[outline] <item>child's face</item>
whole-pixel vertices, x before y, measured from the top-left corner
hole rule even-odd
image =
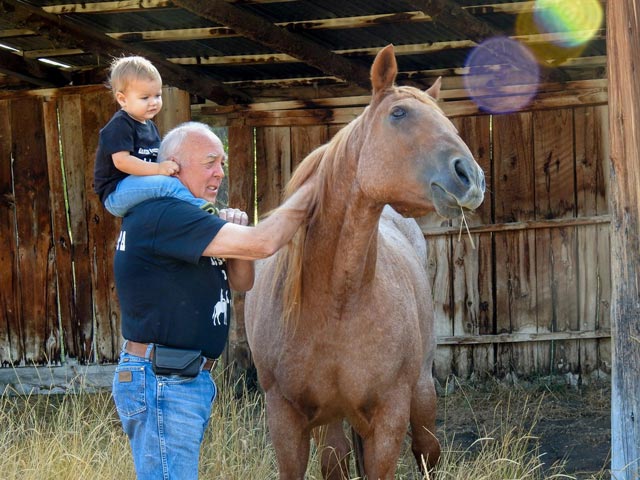
[[[141,122],[151,119],[158,114],[162,107],[162,86],[160,82],[145,80],[141,79],[137,79],[129,82],[124,91],[117,91],[116,98],[122,109],[126,111],[133,118]]]

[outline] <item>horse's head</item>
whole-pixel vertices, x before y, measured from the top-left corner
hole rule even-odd
[[[357,175],[358,181],[364,193],[381,203],[390,203],[398,211],[409,216],[421,216],[435,209],[440,215],[450,218],[461,214],[461,209],[472,210],[480,205],[484,197],[485,183],[484,174],[454,126],[446,117],[436,103],[440,88],[440,79],[425,92],[412,87],[396,87],[394,83],[397,73],[397,64],[391,44],[379,52],[372,66],[371,73],[373,92],[371,104],[363,119],[366,125]]]

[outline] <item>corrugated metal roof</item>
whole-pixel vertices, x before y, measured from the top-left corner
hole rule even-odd
[[[174,70],[178,84],[180,75],[231,86],[237,82],[245,82],[254,94],[264,82],[272,89],[283,79],[326,78],[325,83],[347,83],[355,95],[363,93],[363,72],[367,72],[376,51],[390,43],[395,45],[400,72],[419,72],[426,83],[445,72],[445,82],[464,74],[463,68],[471,50],[487,33],[508,36],[520,35],[517,40],[524,44],[541,45],[540,32],[516,32],[519,15],[531,15],[536,2],[528,0],[445,0],[431,1],[405,0],[305,0],[274,2],[270,0],[227,0],[229,17],[217,17],[218,12],[206,10],[211,2],[189,2],[157,0],[111,2],[102,0],[73,4],[63,0],[7,0],[19,6],[25,5],[44,15],[53,26],[37,31],[38,24],[23,22],[21,18],[8,13],[0,19],[0,43],[16,48],[26,58],[33,58],[33,52],[71,66],[63,69],[69,78],[77,70],[83,70],[83,82],[104,78],[104,67],[113,56],[128,53],[147,54],[159,63],[161,71]],[[570,79],[604,75],[603,71],[593,67],[606,64],[606,41],[603,22],[595,38],[581,50],[569,50],[571,68],[564,69],[559,60],[563,53],[554,53],[559,61],[546,59],[546,66],[553,65],[559,78]],[[445,8],[432,12],[421,10],[431,5]],[[287,98],[287,82],[281,82],[283,98]],[[56,28],[73,32],[70,36],[61,35]],[[32,27],[32,35],[17,30]],[[189,9],[178,7],[185,2]]]

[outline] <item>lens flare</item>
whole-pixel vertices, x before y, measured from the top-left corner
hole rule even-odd
[[[504,37],[493,37],[478,45],[470,54],[466,62],[468,73],[465,77],[465,86],[468,94],[482,110],[492,113],[506,113],[520,110],[528,104],[536,94],[539,82],[540,68],[534,56],[528,49],[518,42],[512,39]]]
[[[585,44],[598,32],[603,20],[603,10],[598,0],[536,0],[533,16],[538,27],[542,32],[558,34],[554,42],[563,47],[570,48]]]

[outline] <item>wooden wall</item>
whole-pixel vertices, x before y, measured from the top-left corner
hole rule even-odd
[[[452,373],[464,377],[493,375],[584,374],[599,370],[610,372],[610,296],[608,184],[608,141],[606,85],[599,81],[576,85],[564,92],[554,89],[541,93],[528,111],[502,115],[483,115],[469,102],[450,98],[456,93],[444,91],[451,101],[443,104],[488,177],[488,192],[483,206],[467,220],[471,227],[474,249],[466,235],[460,236],[459,220],[443,221],[439,218],[419,218],[429,246],[429,269],[433,290],[438,340],[435,374],[442,380]],[[210,123],[229,126],[231,182],[230,204],[235,204],[255,194],[260,214],[268,211],[279,204],[281,191],[297,163],[315,147],[327,141],[342,126],[361,112],[363,107],[350,105],[342,98],[340,107],[302,110],[290,102],[256,105],[242,112],[225,109],[204,109]],[[245,365],[249,355],[240,311],[239,327],[232,335],[231,346],[241,352]],[[256,139],[255,170],[253,157],[247,157],[247,142]],[[257,175],[257,191],[253,191],[253,172]]]
[[[610,369],[610,296],[608,182],[607,82],[597,81],[552,88],[539,94],[527,111],[506,115],[485,115],[457,91],[445,90],[443,108],[451,117],[487,175],[488,193],[485,202],[469,220],[475,249],[465,234],[459,239],[459,220],[419,219],[429,246],[428,270],[433,284],[438,342],[436,373],[441,380],[452,373],[462,376],[586,373]],[[120,221],[105,212],[92,190],[93,161],[98,131],[117,107],[103,87],[63,89],[0,97],[0,364],[60,363],[66,356],[85,362],[108,363],[115,361],[120,347],[118,307],[112,277],[112,256]],[[253,214],[253,198],[257,198],[259,215],[278,205],[281,191],[295,166],[314,148],[330,139],[336,131],[362,111],[367,97],[335,100],[340,106],[305,109],[290,102],[253,105],[241,111],[233,108],[201,109],[198,119],[229,127],[229,203]],[[247,367],[251,361],[243,330],[242,296],[236,296],[234,310],[235,328],[231,334],[227,357]],[[158,124],[164,131],[189,117],[188,95],[171,89],[165,92],[165,106]]]
[[[106,212],[93,191],[93,165],[99,130],[116,110],[116,103],[103,86],[36,91],[2,96],[0,100],[0,365],[58,364],[66,357],[94,363],[113,362],[117,357],[121,343],[118,305],[113,281],[112,258],[120,221]],[[189,96],[175,89],[166,88],[163,95],[165,107],[158,121],[161,131],[190,118]]]

